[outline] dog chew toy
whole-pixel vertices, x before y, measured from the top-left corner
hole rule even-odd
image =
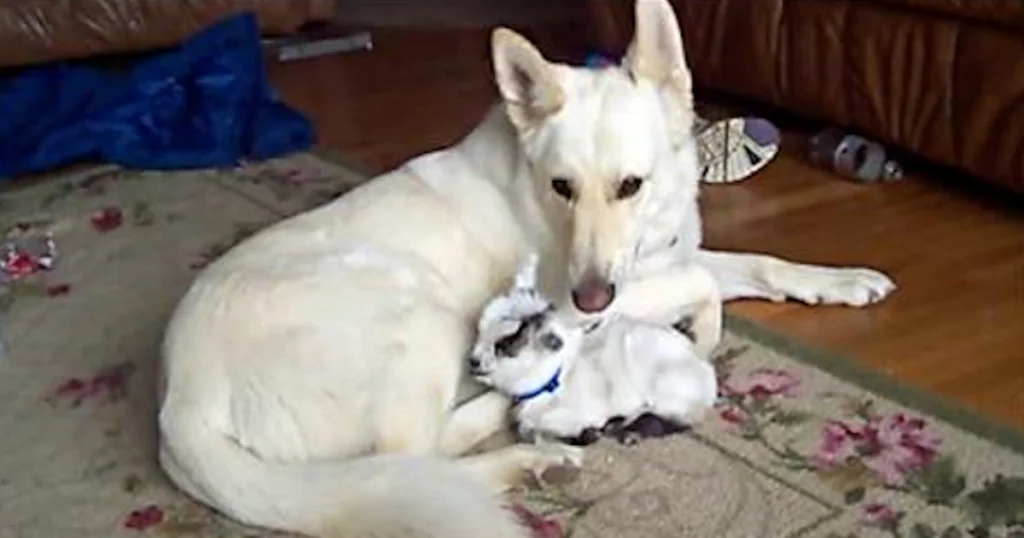
[[[696,116],[693,131],[697,146],[697,156],[700,163],[700,181],[707,183],[733,183],[756,174],[778,155],[781,138],[778,128],[765,118],[730,118],[713,122]],[[614,60],[598,52],[590,52],[584,59],[584,66],[591,69],[605,69],[617,66]]]
[[[733,183],[750,177],[769,164],[779,152],[781,143],[781,134],[778,128],[767,119],[755,117],[732,117],[718,121],[710,122],[698,117],[695,128],[699,161],[701,166],[700,177],[702,182],[712,184]]]
[[[714,184],[724,184],[737,182],[752,176],[771,162],[780,150],[781,136],[779,129],[767,119],[755,117],[734,117],[712,122],[698,116],[695,119],[694,131],[700,165],[700,179],[703,183]],[[596,52],[590,52],[584,59],[585,66],[592,69],[604,69],[619,65],[613,59]]]
[[[885,150],[882,145],[854,134],[845,133],[835,128],[830,128],[819,133],[811,138],[809,155],[810,159],[815,165],[832,170],[842,176],[863,183],[873,183],[881,181],[895,181],[903,178],[903,171],[899,164],[888,158]]]

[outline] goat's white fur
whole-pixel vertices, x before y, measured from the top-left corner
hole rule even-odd
[[[628,424],[647,412],[682,425],[694,425],[713,405],[717,396],[717,378],[707,353],[720,341],[722,306],[713,276],[707,270],[693,264],[676,276],[680,279],[672,289],[693,290],[696,294],[681,304],[665,304],[665,299],[674,299],[673,294],[658,293],[636,298],[650,305],[663,305],[662,310],[675,310],[677,319],[693,319],[693,341],[671,326],[636,320],[612,309],[595,320],[582,319],[568,306],[557,306],[544,299],[534,287],[535,257],[530,257],[516,276],[516,285],[487,304],[478,326],[478,336],[471,354],[471,373],[482,383],[515,398],[513,413],[520,438],[530,440],[578,438],[587,429],[600,429],[616,416]]]

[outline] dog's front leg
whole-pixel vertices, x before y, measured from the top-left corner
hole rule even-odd
[[[877,302],[885,298],[896,289],[894,282],[885,274],[874,269],[859,267],[835,267],[798,263],[773,256],[761,254],[700,250],[694,261],[711,271],[718,283],[724,300],[743,299],[766,299],[779,302],[792,299],[809,304],[838,304],[858,307]]]
[[[490,390],[456,407],[449,415],[441,433],[441,450],[443,454],[454,457],[463,455],[480,443],[493,435],[506,430],[510,427],[509,415],[511,404],[510,397],[497,391]]]
[[[721,339],[722,325],[722,300],[715,277],[702,266],[690,265],[666,268],[628,280],[615,303],[616,312],[629,317],[661,325],[672,325],[688,317],[692,318],[691,329],[695,337],[694,348],[699,357],[708,358]]]
[[[554,442],[543,442],[536,444],[519,443],[489,452],[460,458],[458,463],[474,477],[490,487],[496,493],[502,493],[524,483],[524,479],[530,478],[541,479],[545,472],[551,470],[578,470],[584,463],[584,450],[580,447]]]
[[[447,456],[454,457],[465,470],[499,494],[522,483],[523,479],[531,475],[538,477],[550,468],[577,468],[582,465],[583,453],[581,449],[557,442],[542,439],[529,443],[519,443],[479,454],[464,455],[492,435],[506,430],[509,426],[510,398],[496,391],[488,391],[462,404],[453,411],[443,429],[441,439],[441,450]]]

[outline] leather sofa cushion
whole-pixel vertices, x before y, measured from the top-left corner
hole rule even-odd
[[[950,0],[674,0],[691,68],[697,85],[767,102],[802,115],[850,128],[889,144],[898,146],[937,162],[959,168],[981,178],[1024,192],[1024,32],[1010,29],[1006,24],[982,23],[977,17],[957,17]],[[979,0],[988,5],[1008,3]],[[991,13],[972,8],[971,13]]]
[[[330,18],[335,12],[335,0],[0,0],[0,66],[18,66],[64,59],[82,58],[100,54],[132,52],[172,46],[203,27],[230,14],[250,10],[256,13],[264,33],[290,33],[306,22]]]

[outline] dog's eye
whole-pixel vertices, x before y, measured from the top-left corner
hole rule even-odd
[[[551,188],[557,195],[567,200],[572,200],[574,195],[571,180],[561,177],[556,177],[551,180]]]
[[[639,191],[643,183],[643,179],[637,176],[629,176],[620,181],[616,194],[616,198],[620,200],[632,197]]]

